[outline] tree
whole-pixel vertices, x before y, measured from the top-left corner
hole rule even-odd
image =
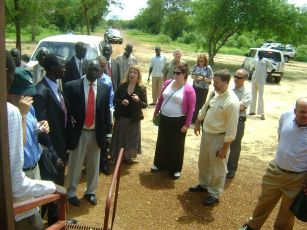
[[[235,34],[240,34],[246,31],[258,30],[259,36],[267,36],[273,33],[277,36],[288,38],[292,35],[287,32],[287,30],[293,32],[295,31],[289,28],[295,27],[295,23],[298,18],[297,9],[288,4],[286,0],[260,0],[256,1],[250,0],[217,0],[213,1],[209,0],[196,0],[193,4],[194,13],[197,30],[203,35],[204,39],[201,44],[203,48],[207,49],[209,57],[209,63],[214,64],[214,57],[218,52],[222,46],[224,46],[228,39]]]

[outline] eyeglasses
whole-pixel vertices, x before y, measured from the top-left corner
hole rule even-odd
[[[178,71],[174,71],[173,73],[174,75],[178,75],[182,74],[182,72]]]
[[[244,78],[237,75],[234,75],[234,78],[239,79],[239,80],[244,79]]]

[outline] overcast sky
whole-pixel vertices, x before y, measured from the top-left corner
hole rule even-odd
[[[121,9],[117,7],[111,7],[111,11],[108,15],[107,18],[111,18],[114,16],[118,18],[119,19],[123,19],[125,20],[132,19],[138,14],[140,9],[145,8],[147,4],[147,0],[122,0],[123,5],[123,9]],[[288,2],[293,3],[300,7],[307,3],[307,0],[288,0]]]

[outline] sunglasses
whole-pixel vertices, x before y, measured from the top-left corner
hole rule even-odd
[[[173,73],[174,75],[178,75],[182,74],[182,72],[178,71],[174,71]]]
[[[244,78],[237,75],[234,75],[234,78],[238,79],[242,79]]]

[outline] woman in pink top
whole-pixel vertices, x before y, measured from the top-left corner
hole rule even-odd
[[[181,176],[181,171],[183,162],[185,138],[187,131],[191,123],[195,106],[195,93],[193,87],[187,83],[188,71],[188,66],[182,63],[176,66],[173,73],[174,75],[174,80],[169,80],[164,83],[161,94],[154,112],[154,118],[160,110],[161,114],[161,118],[159,128],[154,161],[151,170],[152,172],[156,172],[160,170],[168,170],[172,178],[177,179]]]

